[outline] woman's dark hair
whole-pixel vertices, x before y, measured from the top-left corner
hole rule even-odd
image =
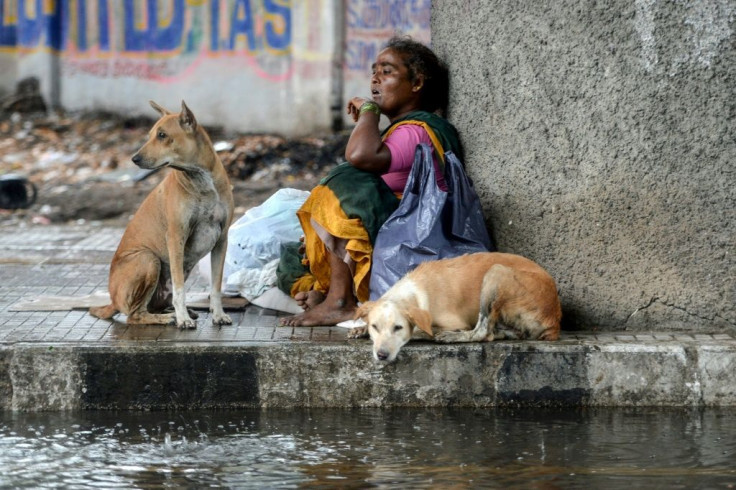
[[[445,65],[430,48],[408,36],[393,36],[383,48],[394,50],[402,56],[407,67],[410,81],[414,82],[419,74],[424,78],[421,101],[424,109],[433,112],[438,112],[445,116],[449,98],[449,73]]]

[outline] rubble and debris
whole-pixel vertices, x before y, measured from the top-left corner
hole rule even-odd
[[[35,77],[29,77],[21,80],[16,84],[16,92],[0,101],[0,110],[6,113],[30,113],[39,112],[44,113],[48,110],[41,93],[39,80]]]
[[[2,174],[0,177],[0,209],[12,210],[29,208],[34,203],[37,195],[37,190],[34,184],[25,177],[17,174]]]
[[[76,113],[16,112],[0,116],[0,175],[21,174],[37,187],[37,200],[30,208],[11,211],[0,210],[0,223],[53,223],[82,220],[94,221],[115,220],[125,223],[150,191],[168,171],[154,173],[146,172],[135,166],[130,158],[145,141],[154,120],[143,117],[129,118],[104,112]],[[348,133],[342,133],[291,139],[269,134],[231,134],[220,128],[207,128],[233,184],[237,215],[262,202],[281,187],[290,187],[307,190],[312,188],[327,171],[343,160]]]

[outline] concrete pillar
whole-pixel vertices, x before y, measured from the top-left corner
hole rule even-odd
[[[457,125],[466,146],[467,164],[483,202],[487,219],[500,250],[525,255],[543,264],[558,281],[567,328],[597,328],[617,330],[683,329],[697,331],[736,330],[736,41],[733,33],[736,10],[736,0],[673,1],[641,0],[522,2],[507,0],[438,0],[432,6],[432,39],[434,48],[449,62],[452,85],[450,119]]]

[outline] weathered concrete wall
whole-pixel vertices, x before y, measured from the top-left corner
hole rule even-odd
[[[337,123],[349,121],[344,113],[344,98],[367,93],[370,67],[381,44],[396,31],[415,35],[418,39],[429,40],[430,0],[210,0],[193,2],[182,0],[133,0],[122,2],[102,2],[95,0],[21,1],[0,3],[0,50],[4,54],[0,61],[0,92],[12,92],[17,79],[32,76],[40,78],[42,94],[50,106],[74,110],[98,109],[135,115],[153,115],[147,102],[150,98],[173,110],[184,98],[203,123],[235,130],[300,135],[329,130]]]
[[[13,54],[0,52],[0,97],[4,97],[12,93],[17,79],[16,72],[16,64],[17,66],[16,58]]]
[[[458,127],[467,148],[467,165],[483,201],[486,215],[500,250],[523,254],[542,263],[558,280],[568,328],[736,330],[736,47],[734,29],[736,0],[673,1],[641,0],[531,2],[470,0],[434,1],[431,26],[433,46],[449,63],[452,79],[451,118]]]
[[[138,0],[126,2],[83,1],[3,3],[3,18],[17,20],[3,25],[0,40],[18,55],[18,77],[35,76],[41,79],[43,95],[50,104],[68,109],[101,109],[123,113],[151,115],[147,100],[152,99],[174,110],[184,98],[203,123],[220,125],[239,130],[270,131],[294,134],[330,128],[330,107],[325,102],[331,92],[336,0],[288,2],[278,0],[256,0],[192,2],[181,0]]]

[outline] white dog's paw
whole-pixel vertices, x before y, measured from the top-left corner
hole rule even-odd
[[[227,325],[229,325],[233,323],[233,322],[230,316],[224,313],[216,314],[213,313],[212,318],[212,324],[216,326]]]
[[[177,320],[177,325],[180,329],[184,330],[185,329],[196,329],[196,321],[190,318],[188,318],[181,320]]]
[[[459,332],[445,331],[437,333],[434,337],[434,341],[441,343],[450,343],[457,342],[461,336]]]
[[[352,339],[366,338],[369,337],[367,327],[358,327],[352,328],[348,331],[347,338]]]

